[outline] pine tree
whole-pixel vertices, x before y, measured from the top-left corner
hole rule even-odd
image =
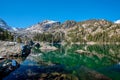
[[[22,39],[19,37],[18,36],[17,41],[18,43],[22,43]]]

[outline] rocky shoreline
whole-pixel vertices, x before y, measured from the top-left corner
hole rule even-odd
[[[0,73],[1,77],[0,75],[0,80],[4,77],[8,75],[10,73],[16,69],[20,66],[20,60],[18,58],[22,57],[21,52],[21,44],[20,43],[12,42],[4,41],[0,41]]]
[[[14,56],[19,56],[21,51],[20,43],[12,42],[4,41],[0,41],[0,57],[2,58],[6,58],[11,56],[16,57]]]

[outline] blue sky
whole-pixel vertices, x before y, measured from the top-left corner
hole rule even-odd
[[[120,19],[120,0],[0,0],[0,18],[4,19],[10,26],[19,27],[27,27],[36,23],[47,19],[51,20],[55,20],[63,22],[67,20],[73,20],[80,21],[90,19],[106,19],[112,21],[114,21]]]

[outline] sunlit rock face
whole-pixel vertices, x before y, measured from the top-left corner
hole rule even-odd
[[[53,27],[59,26],[60,24],[60,22],[56,21],[49,20],[45,20],[45,21],[38,23],[26,29],[26,31],[34,32],[41,33],[48,30],[49,29]]]
[[[0,41],[0,56],[2,57],[6,57],[13,56],[20,55],[21,47],[22,46],[18,43],[14,42],[11,42],[7,41],[9,42],[4,41]]]

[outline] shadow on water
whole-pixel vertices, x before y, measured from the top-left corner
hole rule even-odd
[[[16,70],[16,69],[20,67],[20,63],[26,59],[26,57],[9,57],[9,59],[7,58],[8,59],[3,59],[0,63],[0,79],[1,79],[7,76],[12,72]]]
[[[40,74],[45,73],[46,75],[53,72],[63,73],[65,70],[64,71],[64,66],[63,65],[59,65],[45,66],[35,66],[21,65],[20,68],[19,68],[7,77],[3,79],[6,80],[24,80],[28,79],[32,80],[35,79],[33,80],[38,80],[39,77],[40,79]]]

